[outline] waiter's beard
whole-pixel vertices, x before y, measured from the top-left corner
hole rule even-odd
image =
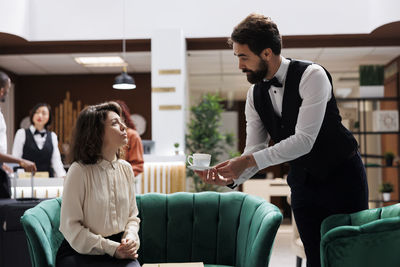
[[[242,72],[245,72],[247,76],[247,80],[252,84],[255,84],[263,81],[266,76],[268,72],[268,66],[264,60],[260,59],[258,67],[256,70],[243,69]]]

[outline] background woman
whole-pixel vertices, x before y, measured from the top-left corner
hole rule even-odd
[[[125,102],[121,100],[116,101],[121,107],[121,117],[125,123],[128,128],[127,129],[128,141],[127,146],[124,147],[125,151],[124,152],[124,159],[130,163],[134,172],[135,176],[136,176],[143,172],[143,167],[144,163],[143,156],[143,147],[141,139],[131,118],[131,115],[128,107]]]
[[[139,238],[138,233],[140,219],[137,217],[138,213],[134,188],[134,175],[130,164],[123,160],[118,159],[119,149],[127,143],[126,125],[120,119],[120,106],[113,101],[101,104],[87,107],[80,114],[77,120],[72,140],[70,155],[71,166],[68,171],[64,186],[60,222],[60,230],[65,238],[57,254],[57,266],[126,266],[133,267],[140,266],[137,260],[137,251],[139,247]]]
[[[30,121],[32,125],[27,129],[19,129],[16,133],[13,146],[12,155],[15,157],[21,158],[35,162],[38,171],[48,171],[50,177],[64,177],[66,173],[62,163],[58,144],[57,135],[53,132],[48,130],[52,120],[50,104],[40,103],[33,107],[30,113]]]

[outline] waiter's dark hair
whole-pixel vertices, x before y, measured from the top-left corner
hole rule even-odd
[[[1,88],[5,87],[7,82],[10,78],[9,77],[5,72],[1,71],[0,72],[0,88]]]
[[[84,164],[96,164],[102,157],[101,151],[103,143],[105,128],[105,122],[107,118],[107,114],[111,111],[117,113],[120,117],[121,113],[121,107],[115,102],[110,102],[103,103],[86,107],[86,108],[81,111],[76,122],[74,130],[73,129],[72,139],[69,156],[68,158],[70,163],[75,162],[80,162]],[[120,157],[119,152],[116,157]]]
[[[258,14],[253,13],[248,16],[235,27],[228,42],[232,47],[233,42],[238,43],[242,45],[246,44],[253,53],[259,56],[264,49],[270,48],[275,55],[280,55],[281,51],[282,43],[278,28],[276,24],[268,17]]]
[[[33,118],[33,117],[39,108],[43,106],[47,107],[47,108],[49,112],[49,117],[48,121],[45,125],[45,129],[48,130],[50,125],[51,125],[52,120],[51,107],[49,104],[45,103],[38,103],[31,109],[30,114],[30,121],[32,125],[34,125]]]

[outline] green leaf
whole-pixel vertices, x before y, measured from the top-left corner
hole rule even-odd
[[[191,113],[190,116],[190,120],[187,126],[188,132],[185,137],[186,143],[186,151],[188,154],[199,153],[207,153],[212,155],[211,165],[214,165],[219,162],[218,158],[226,147],[234,143],[234,139],[233,134],[228,134],[224,135],[219,132],[218,128],[220,124],[221,114],[224,110],[221,103],[222,99],[218,95],[208,94],[204,94],[199,104],[190,108]],[[192,179],[194,184],[194,190],[198,192],[201,191],[220,191],[222,187],[206,184],[192,171],[188,169],[187,174],[188,179]]]

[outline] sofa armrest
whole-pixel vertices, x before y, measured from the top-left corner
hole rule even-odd
[[[40,222],[33,215],[27,214],[29,215],[25,215],[21,217],[21,222],[23,226],[24,230],[26,234],[29,252],[31,258],[32,266],[36,267],[37,266],[54,266],[55,264],[50,248],[50,245],[42,226]]]
[[[385,218],[374,221],[361,226],[360,227],[360,228],[363,233],[367,233],[380,232],[390,231],[394,229],[400,229],[400,217],[393,217],[391,218]]]
[[[373,266],[396,266],[400,260],[400,255],[397,253],[393,253],[393,247],[400,247],[400,217],[392,218],[378,219],[360,226],[352,226],[346,225],[333,228],[326,232],[321,238],[321,244],[320,248],[321,254],[321,262],[323,267]],[[382,265],[382,257],[388,264]]]
[[[55,266],[55,259],[57,251],[64,238],[58,229],[59,227],[61,198],[56,198],[43,201],[33,208],[27,210],[21,218],[21,223],[25,232],[28,244],[29,253],[31,257],[31,262],[33,267],[42,266]]]
[[[256,210],[252,219],[250,225],[247,242],[245,257],[244,262],[247,263],[241,266],[245,266],[264,267],[269,261],[273,245],[276,235],[278,229],[282,221],[283,217],[281,213],[278,208],[271,204],[267,202],[263,202]]]
[[[337,227],[342,226],[351,225],[351,220],[350,215],[346,214],[336,214],[338,215],[334,215],[330,216],[323,221],[321,225],[321,237],[323,236],[332,229]]]

